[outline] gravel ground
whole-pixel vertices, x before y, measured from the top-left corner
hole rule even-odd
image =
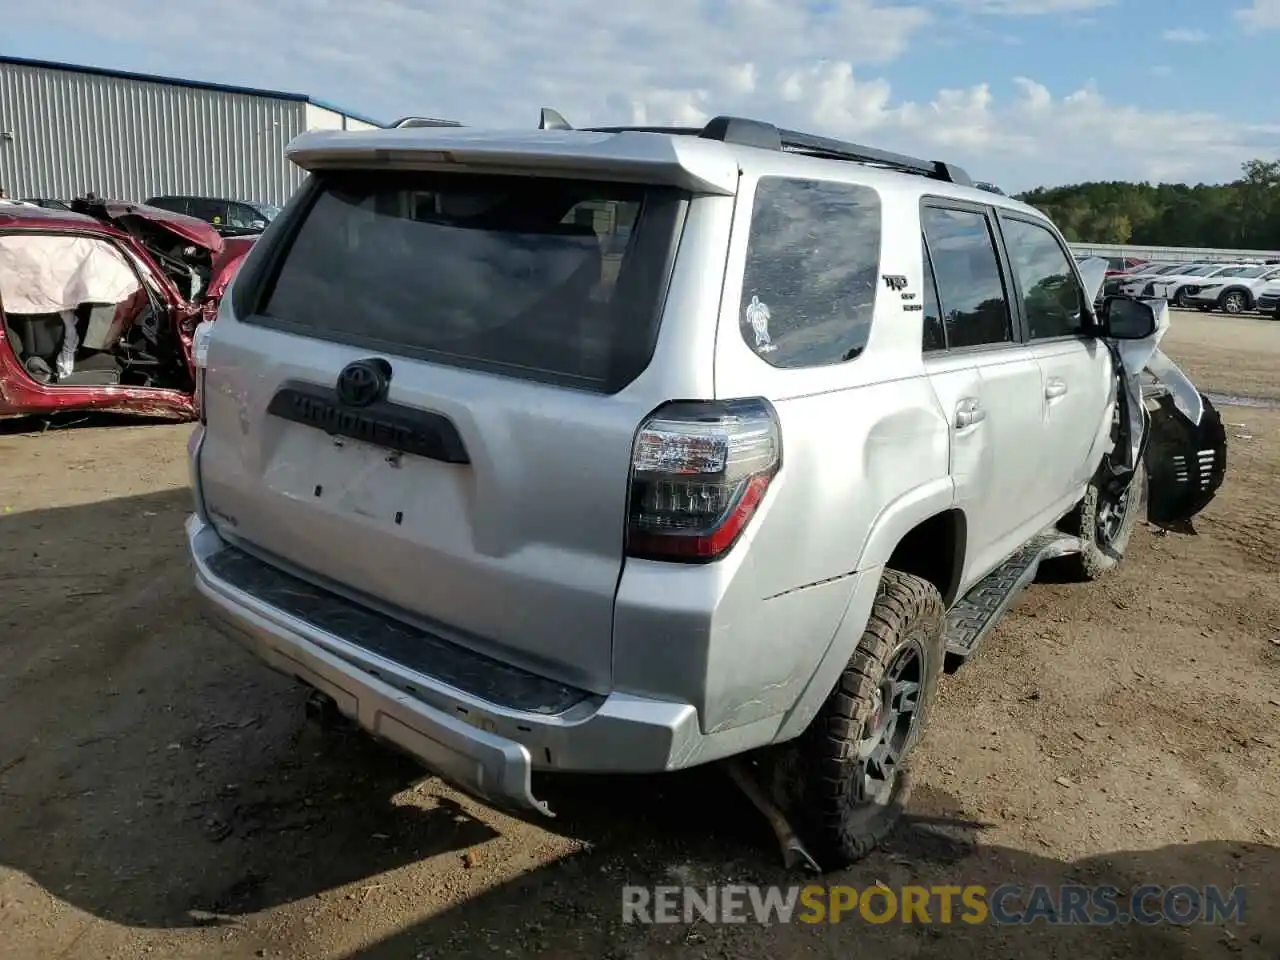
[[[831,881],[855,885],[1043,883],[1249,885],[1244,926],[1070,928],[883,924],[634,926],[620,923],[621,884],[786,882],[764,823],[717,770],[635,780],[562,778],[543,788],[561,815],[551,824],[531,824],[489,811],[356,733],[321,731],[303,719],[303,691],[261,666],[201,620],[183,550],[181,523],[188,506],[183,450],[190,427],[109,424],[30,434],[11,422],[0,429],[0,925],[6,957],[556,957],[572,959],[847,957],[862,949],[897,958],[1280,957],[1280,829],[1277,719],[1280,715],[1280,409],[1223,407],[1231,439],[1228,484],[1187,535],[1141,529],[1117,575],[1093,587],[1041,584],[1028,591],[973,663],[946,683],[921,751],[911,819],[884,850]],[[1179,313],[1166,346],[1206,390],[1280,399],[1280,324]]]

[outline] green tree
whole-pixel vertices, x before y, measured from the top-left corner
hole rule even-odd
[[[1280,250],[1280,160],[1254,159],[1242,165],[1242,177],[1228,184],[1200,184],[1093,182],[1030,190],[1018,197],[1052,217],[1069,241],[1166,246],[1186,246]]]

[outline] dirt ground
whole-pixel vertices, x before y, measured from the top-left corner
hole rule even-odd
[[[536,826],[487,810],[358,734],[323,732],[303,719],[303,691],[261,666],[200,619],[180,529],[188,507],[183,426],[104,425],[31,434],[10,423],[0,434],[0,953],[12,958],[273,957],[501,958],[535,956],[618,960],[856,956],[970,958],[1236,957],[1277,959],[1280,943],[1280,410],[1224,406],[1231,444],[1227,485],[1188,535],[1141,529],[1116,576],[1092,587],[1039,584],[1027,592],[975,661],[946,683],[918,759],[912,818],[883,850],[830,882],[868,885],[1034,883],[1248,885],[1244,926],[1078,928],[843,924],[634,926],[621,923],[622,883],[787,883],[764,823],[715,769],[640,781],[575,778],[548,782],[543,789],[561,816]],[[1166,347],[1209,391],[1280,398],[1280,323],[1178,314]]]

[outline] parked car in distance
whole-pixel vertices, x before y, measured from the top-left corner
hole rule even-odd
[[[1150,298],[1155,296],[1155,280],[1165,277],[1182,276],[1191,280],[1208,276],[1222,269],[1226,269],[1224,265],[1211,262],[1193,262],[1170,265],[1149,274],[1143,269],[1120,279],[1118,293],[1125,296]]]
[[[1145,495],[1155,524],[1193,517],[1222,482],[1226,453],[1220,417],[1157,346],[1169,323],[1167,304],[1115,297],[1092,309],[1106,264],[1074,262],[1060,231],[1035,207],[974,186],[961,168],[729,116],[677,130],[548,127],[546,132],[433,128],[303,133],[287,153],[310,176],[249,257],[216,321],[197,336],[208,398],[190,444],[193,505],[186,531],[197,587],[229,631],[270,665],[309,684],[322,714],[343,713],[483,799],[529,813],[546,813],[533,772],[657,774],[715,761],[768,784],[748,796],[792,818],[814,858],[771,816],[784,847],[799,862],[836,868],[871,851],[903,812],[909,763],[945,669],[967,661],[1043,561],[1084,582],[1106,575],[1124,555]],[[1147,369],[1170,390],[1149,416],[1139,376]],[[396,170],[369,171],[367,157],[394,147]]]
[[[92,410],[188,420],[195,415],[196,380],[191,333],[201,320],[213,320],[219,301],[255,238],[224,239],[205,221],[129,202],[75,200],[68,211],[31,206],[0,206],[0,418]]]
[[[241,236],[261,233],[280,212],[279,206],[265,203],[198,196],[165,195],[148,198],[147,205],[197,218],[211,224],[222,236]]]
[[[1184,265],[1177,263],[1167,263],[1152,262],[1139,265],[1122,272],[1111,271],[1106,275],[1100,296],[1116,295],[1120,293],[1122,286],[1139,278],[1148,279],[1174,271]]]
[[[1254,264],[1216,264],[1210,269],[1204,272],[1174,271],[1155,278],[1150,282],[1151,297],[1168,300],[1177,307],[1186,308],[1191,306],[1189,296],[1191,291],[1200,289],[1207,285],[1206,281],[1213,280],[1220,282],[1232,277],[1236,277],[1252,269]]]
[[[1148,262],[1140,258],[1124,257],[1104,258],[1109,266],[1105,275],[1108,277],[1130,273],[1145,266]]]
[[[1220,310],[1228,314],[1237,314],[1255,309],[1260,291],[1270,281],[1280,277],[1280,266],[1256,265],[1229,276],[1225,274],[1210,279],[1204,287],[1193,283],[1185,286],[1183,291],[1190,304],[1204,310]]]
[[[1265,316],[1269,316],[1274,320],[1280,320],[1280,280],[1273,280],[1268,282],[1257,292],[1256,309]]]
[[[69,203],[60,199],[52,198],[23,198],[23,202],[49,209],[69,211],[71,207]]]

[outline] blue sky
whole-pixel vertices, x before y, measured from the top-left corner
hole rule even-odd
[[[326,0],[187,0],[158,6],[147,0],[50,0],[24,5],[6,0],[0,53],[306,93],[385,121],[408,113],[447,116],[475,125],[531,126],[541,105],[555,106],[574,123],[695,122],[718,113],[736,113],[955,162],[1010,189],[1091,179],[1228,180],[1252,157],[1280,158],[1280,116],[1272,96],[1280,79],[1280,0],[743,0],[647,0],[615,5],[586,0],[365,0],[360,4]]]

